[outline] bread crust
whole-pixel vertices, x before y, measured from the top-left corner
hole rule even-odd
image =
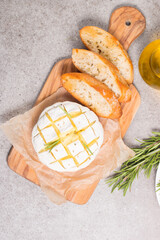
[[[108,60],[102,56],[97,53],[88,50],[82,49],[72,49],[72,59],[73,63],[79,71],[83,72],[76,63],[74,59],[74,55],[77,54],[81,54],[82,52],[86,54],[93,54],[93,56],[97,56],[98,59],[105,64],[109,68],[111,72],[114,77],[116,83],[120,90],[121,94],[118,99],[121,102],[126,102],[131,100],[131,92],[128,85],[125,80],[120,74],[119,71],[115,65],[114,65]]]
[[[107,86],[96,79],[92,77],[88,74],[82,73],[66,73],[61,76],[62,84],[65,89],[80,102],[85,105],[92,110],[100,117],[116,119],[120,117],[122,114],[122,110],[117,98],[116,97],[115,95]],[[109,104],[112,110],[111,114],[107,116],[106,116],[102,114],[101,115],[94,110],[89,106],[87,104],[85,101],[85,99],[81,97],[74,92],[72,90],[72,79],[76,80],[75,79],[83,81],[89,85],[91,87],[92,87],[103,96],[103,97]]]
[[[86,26],[79,30],[80,37],[83,43],[88,49],[92,51],[91,47],[89,46],[83,38],[83,36],[82,36],[84,31],[89,33],[94,37],[92,38],[96,37],[96,31],[101,31],[105,36],[108,35],[111,39],[111,41],[108,41],[106,40],[107,45],[112,45],[112,46],[114,45],[115,47],[120,49],[122,53],[125,57],[128,63],[130,69],[131,75],[130,73],[130,78],[126,79],[125,77],[125,79],[129,85],[130,84],[133,82],[134,76],[133,65],[131,60],[128,54],[121,44],[120,43],[113,35],[106,31],[102,29],[95,26]]]

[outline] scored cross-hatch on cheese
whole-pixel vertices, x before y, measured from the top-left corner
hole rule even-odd
[[[58,102],[47,108],[42,112],[37,123],[34,127],[32,133],[32,141],[34,148],[37,153],[39,160],[50,168],[56,171],[63,172],[76,171],[88,166],[95,158],[98,153],[103,142],[103,128],[96,114],[89,109],[77,103],[73,102],[65,101],[67,102]]]

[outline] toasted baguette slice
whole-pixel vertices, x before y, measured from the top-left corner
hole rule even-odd
[[[82,41],[88,49],[97,53],[98,53],[106,58],[114,64],[119,70],[121,74],[126,80],[129,85],[133,82],[133,66],[131,61],[127,53],[117,39],[109,33],[100,28],[92,26],[86,26],[80,30],[80,36],[82,40]]]
[[[72,95],[83,104],[95,112],[98,116],[106,118],[110,118],[115,119],[120,117],[122,113],[121,107],[114,93],[107,87],[105,85],[94,78],[87,74],[81,73],[66,73],[61,76],[62,82],[63,87]]]
[[[72,52],[72,60],[75,66],[82,72],[87,73],[94,77],[103,83],[114,92],[120,102],[126,102],[130,100],[131,98],[131,92],[127,84],[124,79],[120,74],[117,68],[109,61],[105,58],[98,54],[94,52],[82,49],[73,49]]]

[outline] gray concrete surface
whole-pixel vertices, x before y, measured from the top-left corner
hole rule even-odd
[[[60,59],[70,56],[72,47],[81,47],[83,46],[79,38],[78,29],[86,25],[95,25],[107,29],[110,14],[117,6],[128,5],[139,7],[147,19],[147,26],[144,34],[137,39],[130,47],[129,53],[133,61],[135,73],[135,78],[134,82],[141,95],[142,101],[141,106],[134,120],[125,137],[125,142],[131,147],[136,143],[135,138],[141,138],[149,136],[152,130],[159,129],[160,121],[160,91],[154,90],[144,83],[139,74],[138,69],[138,62],[139,56],[143,48],[150,42],[160,36],[160,20],[159,16],[160,8],[160,4],[159,0],[152,0],[148,1],[142,0],[125,1],[113,0],[45,0],[0,0],[0,114],[0,124],[19,113],[22,113],[31,108],[52,66]],[[110,193],[110,189],[105,184],[102,180],[88,203],[82,206],[75,205],[69,202],[61,206],[57,206],[50,202],[45,195],[41,192],[40,188],[17,175],[8,168],[6,160],[8,152],[11,146],[1,132],[0,135],[0,240],[49,240],[53,239],[64,240],[100,240],[143,240],[156,240],[160,239],[160,208],[157,202],[154,190],[155,175],[157,171],[153,171],[149,180],[141,174],[138,179],[134,182],[131,193],[123,197],[121,192]]]

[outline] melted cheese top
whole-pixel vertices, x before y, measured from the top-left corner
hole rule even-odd
[[[34,127],[32,133],[32,141],[34,148],[38,155],[40,161],[47,166],[52,169],[61,172],[72,171],[76,171],[88,166],[95,158],[103,142],[103,130],[102,126],[97,117],[96,114],[86,107],[76,103],[67,101],[65,102],[59,102],[45,109],[41,114],[37,123]],[[51,150],[46,150],[45,148],[47,143],[53,144],[54,141],[57,141]]]

